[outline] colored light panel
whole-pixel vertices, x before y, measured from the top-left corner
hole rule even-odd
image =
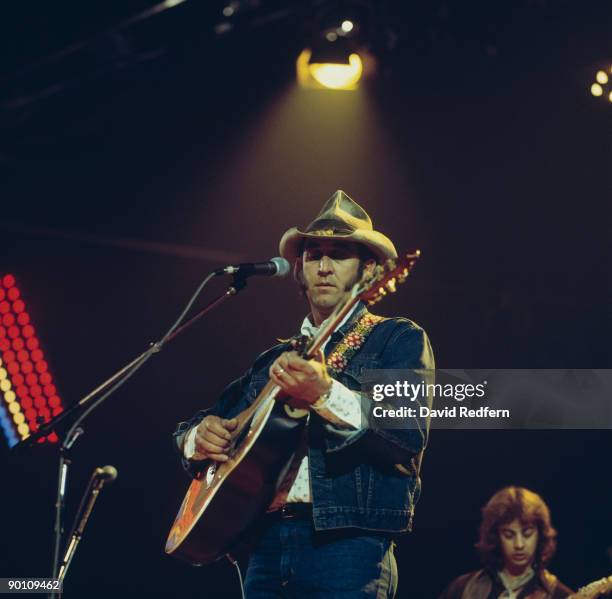
[[[20,290],[13,275],[7,274],[0,278],[0,426],[9,446],[11,447],[37,430],[39,426],[64,410],[38,338]],[[58,442],[58,438],[54,432],[38,441]]]

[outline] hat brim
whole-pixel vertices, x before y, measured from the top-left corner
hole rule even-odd
[[[357,243],[365,246],[382,262],[391,259],[397,258],[397,251],[392,241],[383,234],[376,231],[371,231],[359,229],[351,233],[326,235],[314,233],[308,233],[301,231],[295,226],[284,233],[279,244],[279,252],[282,257],[293,263],[300,253],[302,239],[329,239]]]

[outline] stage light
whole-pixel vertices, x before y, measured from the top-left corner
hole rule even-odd
[[[602,87],[598,83],[594,83],[591,87],[591,91],[592,95],[598,97],[602,95],[603,91]]]
[[[360,79],[363,71],[363,64],[358,54],[351,54],[349,57],[349,65],[327,63],[317,64],[310,64],[310,70],[315,80],[325,87],[332,89],[342,89],[346,90],[355,89],[356,85]]]
[[[341,29],[344,33],[348,33],[352,31],[354,27],[354,26],[353,22],[349,20],[344,20],[341,25]]]
[[[597,72],[596,77],[596,81],[600,84],[604,84],[608,83],[608,76],[605,72],[601,70]]]
[[[301,86],[311,88],[325,88],[335,90],[355,90],[363,74],[363,63],[358,53],[350,53],[345,59],[330,57],[313,56],[313,52],[309,49],[304,49],[298,58],[296,65],[297,66],[298,80]]]
[[[13,275],[6,275],[0,279],[0,389],[4,397],[4,402],[0,402],[0,424],[9,445],[13,446],[20,438],[24,439],[33,431],[37,431],[39,422],[48,422],[51,417],[50,406],[54,415],[61,413],[63,408],[46,361],[34,328],[30,322],[30,318]],[[57,436],[51,435],[42,438],[39,442],[57,442]],[[52,398],[53,402],[48,404],[44,395]]]

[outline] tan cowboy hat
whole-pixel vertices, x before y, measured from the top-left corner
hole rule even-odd
[[[368,248],[379,260],[383,262],[390,258],[397,258],[397,252],[391,240],[380,232],[374,230],[371,219],[362,207],[353,200],[343,190],[337,190],[327,201],[317,216],[304,231],[294,227],[285,232],[280,241],[279,246],[280,255],[292,263],[300,255],[302,239],[334,239],[362,244]]]

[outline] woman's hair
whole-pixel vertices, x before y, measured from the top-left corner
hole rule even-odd
[[[499,528],[517,519],[522,525],[536,525],[538,532],[538,539],[533,568],[541,571],[550,561],[555,551],[557,532],[552,526],[549,509],[542,498],[537,494],[523,487],[509,486],[495,493],[482,509],[482,519],[480,530],[479,540],[475,545],[479,553],[484,566],[499,571],[503,566],[504,561],[500,543]]]

